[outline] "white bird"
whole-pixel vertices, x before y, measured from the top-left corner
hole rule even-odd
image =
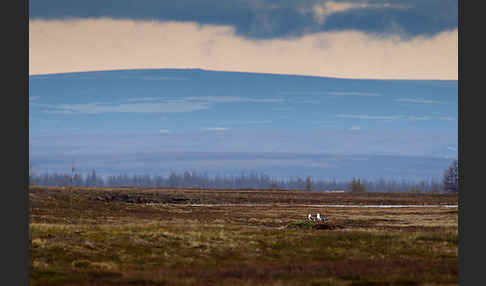
[[[309,215],[308,213],[308,219],[311,221],[315,221],[315,220],[310,213]]]
[[[325,217],[321,217],[319,212],[318,214],[317,212],[317,220],[320,221],[324,221],[327,219]]]

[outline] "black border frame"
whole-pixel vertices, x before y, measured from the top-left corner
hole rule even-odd
[[[28,184],[29,124],[28,120],[29,110],[28,100],[29,96],[29,66],[28,62],[29,56],[29,0],[4,2],[2,6],[2,31],[3,63],[8,63],[2,66],[5,73],[2,83],[6,85],[3,89],[3,109],[1,121],[6,131],[2,137],[3,147],[4,158],[8,159],[3,163],[2,178],[5,182],[2,186],[2,199],[3,203],[0,216],[3,227],[0,236],[2,240],[0,253],[2,262],[0,281],[5,285],[29,285],[28,250],[29,224],[28,215],[29,215]]]

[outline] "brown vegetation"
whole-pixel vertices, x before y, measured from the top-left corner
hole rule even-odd
[[[30,225],[31,285],[289,285],[457,285],[457,208],[350,208],[307,206],[328,204],[457,204],[457,195],[391,194],[386,193],[364,194],[273,191],[170,190],[77,188],[72,189],[32,187],[29,195],[31,204]],[[325,223],[315,224],[306,221],[307,213],[321,213],[329,220]]]

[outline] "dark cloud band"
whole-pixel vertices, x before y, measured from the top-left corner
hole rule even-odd
[[[453,0],[444,0],[382,1],[327,1],[307,0],[301,1],[279,0],[246,1],[238,0],[187,0],[169,1],[147,0],[90,0],[78,1],[56,0],[31,0],[29,6],[31,19],[102,18],[167,21],[189,21],[204,24],[233,26],[238,35],[257,39],[284,38],[325,31],[355,30],[380,35],[398,35],[405,38],[421,35],[432,36],[440,32],[457,28],[458,24],[458,3]],[[320,11],[326,14],[325,20],[316,16],[316,7],[324,7]],[[334,4],[345,9],[330,10],[326,3]]]

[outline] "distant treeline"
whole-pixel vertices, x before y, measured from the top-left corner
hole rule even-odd
[[[331,190],[349,190],[351,181],[321,180],[314,180],[310,177],[290,179],[285,180],[272,178],[269,175],[253,173],[236,176],[232,175],[219,175],[211,176],[195,172],[172,173],[167,176],[141,175],[122,175],[101,177],[94,171],[85,175],[75,173],[71,174],[52,173],[38,174],[29,174],[29,181],[30,185],[44,186],[78,186],[93,187],[97,186],[114,187],[125,187],[174,188],[197,188],[220,189],[277,189],[300,190],[328,191]],[[442,183],[431,181],[416,182],[387,180],[381,179],[371,180],[361,179],[360,183],[365,187],[365,191],[370,192],[443,192],[444,190]]]

